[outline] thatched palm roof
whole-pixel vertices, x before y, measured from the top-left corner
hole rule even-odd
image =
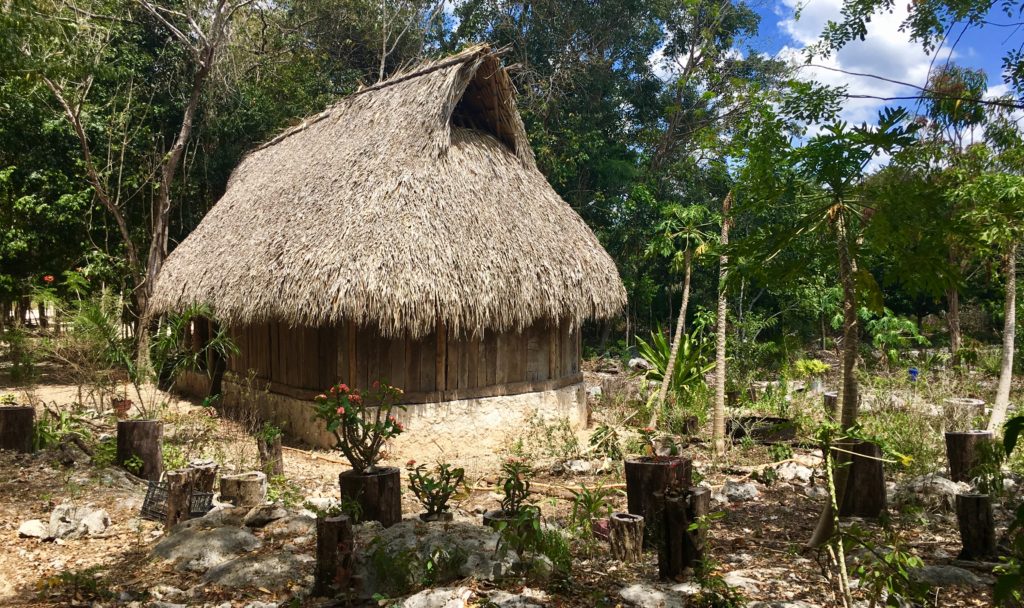
[[[350,321],[378,326],[385,335],[430,333],[439,320],[456,332],[521,329],[540,319],[608,318],[620,312],[626,297],[614,263],[579,216],[553,190],[536,167],[514,100],[514,89],[497,56],[485,47],[476,47],[355,93],[251,153],[233,173],[225,193],[192,234],[168,256],[151,299],[155,312],[182,308],[192,303],[210,303],[224,323],[241,324],[271,320],[314,326]]]

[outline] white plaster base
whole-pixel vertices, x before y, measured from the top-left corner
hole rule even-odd
[[[479,448],[483,444],[496,448],[510,436],[526,430],[526,421],[536,418],[552,421],[566,417],[574,429],[585,428],[588,423],[588,410],[583,382],[558,389],[512,395],[410,405],[398,417],[406,426],[406,431],[394,441],[396,451],[426,442],[456,449],[467,441]],[[251,401],[261,417],[282,427],[287,435],[317,447],[332,448],[335,443],[334,437],[324,431],[322,422],[314,418],[312,403],[280,394],[242,386],[240,382],[228,376],[223,381],[223,404],[227,407],[238,407],[245,401]],[[178,380],[175,390],[194,396],[205,396],[209,389],[209,379],[203,375],[185,372]]]

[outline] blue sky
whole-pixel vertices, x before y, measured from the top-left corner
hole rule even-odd
[[[930,66],[944,64],[950,56],[950,47],[946,46],[932,55],[925,54],[919,43],[911,42],[907,34],[898,30],[901,22],[906,18],[906,4],[897,2],[894,12],[877,15],[869,25],[867,40],[853,42],[835,55],[815,62],[827,66],[857,72],[867,73],[924,86]],[[828,20],[839,20],[842,0],[752,0],[754,8],[763,16],[758,39],[750,41],[755,50],[774,55],[788,56],[802,62],[802,49],[814,43]],[[1002,84],[1001,59],[1007,49],[1021,42],[1016,28],[987,26],[967,30],[952,50],[951,61],[960,65],[986,70],[991,95],[1005,94],[1007,88]],[[801,72],[807,77],[830,84],[846,84],[851,94],[864,94],[884,97],[915,94],[915,90],[875,79],[857,77],[815,68],[802,68]],[[908,105],[913,110],[914,101],[888,102],[871,99],[851,99],[844,105],[843,118],[852,122],[872,121],[878,110],[887,103]],[[997,23],[1005,23],[1010,20],[995,9],[988,20]],[[959,28],[953,34],[960,35]]]

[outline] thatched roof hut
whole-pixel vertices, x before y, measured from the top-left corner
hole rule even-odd
[[[258,376],[285,387],[313,391],[341,379],[359,385],[358,373],[365,367],[364,382],[376,371],[424,402],[445,400],[452,385],[436,371],[452,364],[437,358],[430,383],[411,378],[415,349],[407,348],[402,362],[385,362],[377,369],[347,343],[365,338],[373,351],[391,342],[432,344],[435,358],[442,343],[478,344],[485,361],[487,337],[523,336],[521,349],[530,350],[529,341],[545,341],[552,367],[563,364],[553,352],[571,337],[575,343],[583,320],[617,315],[625,303],[625,292],[614,264],[582,219],[558,196],[538,170],[516,107],[513,87],[496,54],[482,45],[419,67],[351,95],[251,152],[233,173],[225,193],[192,234],[170,254],[158,279],[151,303],[156,313],[205,302],[238,335],[244,353],[229,367],[237,373],[254,368]],[[304,343],[317,345],[318,374],[298,379],[275,370],[275,360],[252,351],[285,349],[268,329],[303,336]],[[493,379],[466,380],[466,389],[530,381],[526,375],[504,379],[499,369]],[[563,355],[576,361],[564,371],[578,370],[579,345]],[[563,375],[561,369],[545,371],[545,381]],[[546,334],[563,335],[559,343],[541,338]],[[288,351],[301,358],[304,346]],[[330,341],[319,330],[334,332]]]

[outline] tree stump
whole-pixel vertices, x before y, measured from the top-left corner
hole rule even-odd
[[[220,483],[220,490],[221,500],[229,502],[235,506],[245,506],[250,507],[259,505],[263,503],[267,492],[267,476],[261,472],[254,471],[235,475],[221,476]]]
[[[270,442],[265,440],[261,437],[257,437],[257,443],[262,469],[269,477],[274,477],[284,475],[284,468],[282,444],[280,435],[276,435]]]
[[[652,546],[656,526],[652,526],[655,500],[654,493],[663,493],[670,488],[675,488],[680,493],[691,485],[692,477],[692,463],[690,459],[679,457],[642,457],[635,459],[626,459],[625,464],[625,474],[627,490],[627,509],[629,513],[643,517],[647,524],[644,529],[644,546]]]
[[[970,483],[973,476],[973,471],[979,462],[978,445],[983,442],[990,442],[993,438],[992,432],[984,430],[972,430],[963,432],[945,432],[945,440],[947,456],[949,465],[950,479],[956,482],[965,482]]]
[[[688,530],[684,538],[683,551],[684,566],[691,567],[703,560],[707,536],[707,527],[699,527],[695,530]],[[687,514],[690,523],[699,522],[701,517],[708,515],[711,510],[711,489],[704,487],[692,487],[686,492]]]
[[[673,580],[681,576],[686,568],[684,544],[690,522],[687,511],[686,497],[682,495],[666,495],[659,492],[656,499],[661,507],[661,528],[658,535],[658,563],[659,577],[664,580]]]
[[[135,456],[141,461],[141,467],[137,471],[130,471],[147,480],[158,481],[163,470],[162,453],[162,422],[157,420],[120,420],[117,424],[117,432],[116,463],[122,467]]]
[[[617,512],[611,514],[608,521],[608,535],[611,553],[614,558],[623,562],[637,563],[642,559],[644,520],[643,516]]]
[[[826,391],[823,395],[823,405],[826,418],[831,421],[835,421],[838,407],[838,392],[834,391]]]
[[[26,453],[31,453],[33,449],[34,423],[35,411],[32,406],[0,406],[0,449]]]
[[[211,461],[198,461],[189,464],[188,468],[169,471],[164,475],[167,486],[167,509],[165,521],[165,533],[169,532],[173,525],[192,518],[192,498],[195,493],[211,493],[218,469],[218,464]]]
[[[361,521],[378,521],[386,528],[402,520],[401,503],[402,482],[400,470],[396,467],[387,467],[368,474],[353,470],[345,471],[339,475],[340,494],[342,498],[356,501],[361,507]]]
[[[862,441],[842,442],[836,446],[853,454],[836,451],[833,456],[837,463],[848,463],[846,472],[847,478],[845,489],[839,509],[839,516],[852,516],[868,518],[878,518],[887,507],[885,483],[881,449],[877,444]]]
[[[352,523],[347,516],[342,515],[335,517],[318,517],[316,523],[317,543],[314,587],[313,596],[331,597],[348,592],[352,581],[354,537]]]
[[[956,499],[957,517],[963,549],[958,557],[963,560],[980,561],[995,559],[996,554],[996,540],[991,497],[986,494],[957,494]]]

